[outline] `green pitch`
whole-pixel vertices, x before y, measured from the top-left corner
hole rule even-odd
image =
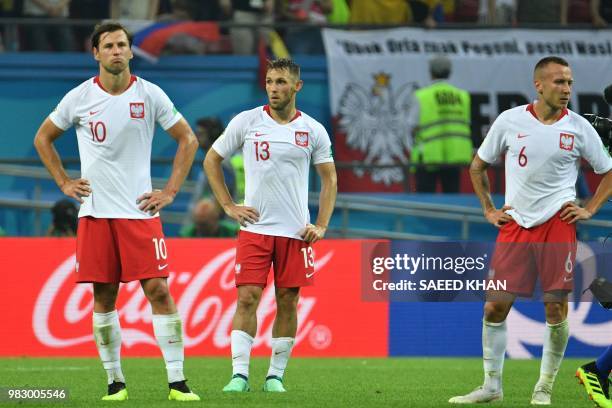
[[[268,358],[257,358],[252,361],[250,381],[252,391],[244,394],[225,394],[220,391],[232,375],[230,358],[192,358],[187,359],[185,367],[190,386],[202,397],[202,401],[186,405],[214,407],[352,407],[455,407],[446,401],[451,397],[469,392],[482,382],[482,363],[480,359],[433,359],[411,358],[367,359],[321,359],[299,358],[291,359],[285,378],[286,394],[268,394],[261,391],[268,364]],[[70,394],[70,401],[59,403],[23,403],[18,405],[0,401],[0,408],[7,406],[46,406],[97,407],[101,406],[152,407],[183,404],[166,400],[168,392],[163,362],[161,358],[123,358],[123,367],[129,391],[129,401],[122,403],[103,403],[99,398],[106,393],[106,376],[98,359],[0,358],[0,387],[66,387]],[[526,361],[506,360],[504,372],[504,402],[492,406],[515,407],[527,407],[539,372],[539,360]],[[578,408],[592,406],[574,377],[575,369],[586,361],[582,359],[566,359],[557,378],[553,394],[553,406]]]

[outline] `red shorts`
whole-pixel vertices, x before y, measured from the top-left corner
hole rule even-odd
[[[159,218],[143,219],[117,219],[86,217],[80,217],[77,232],[76,282],[85,282],[116,283],[159,277],[168,277],[168,256],[161,223]]]
[[[314,253],[312,247],[307,243],[301,240],[286,237],[258,234],[240,230],[238,237],[238,242],[236,254],[235,277],[236,286],[251,285],[265,287],[267,283],[267,279],[272,263],[274,266],[274,283],[277,288],[289,288],[314,285]]]
[[[541,287],[544,292],[561,291],[571,291],[573,287],[574,269],[576,254],[576,224],[570,224],[560,219],[559,212],[543,224],[530,228],[524,228],[512,221],[502,226],[497,238],[495,251],[492,261],[491,278],[497,280],[505,280],[508,292],[523,296],[532,296],[536,281],[539,276]]]

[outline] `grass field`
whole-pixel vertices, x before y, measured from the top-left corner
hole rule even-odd
[[[324,407],[451,407],[446,401],[452,396],[467,393],[482,382],[482,363],[480,359],[433,359],[411,358],[367,359],[319,359],[297,358],[291,360],[285,378],[285,385],[289,392],[283,395],[263,393],[261,389],[268,365],[268,358],[255,358],[251,365],[251,393],[226,395],[221,390],[231,375],[231,364],[228,358],[187,358],[186,368],[189,384],[202,398],[202,402],[189,404],[213,407]],[[98,359],[83,358],[63,359],[39,358],[0,358],[0,387],[66,387],[70,394],[69,402],[53,403],[32,402],[17,404],[0,402],[0,406],[60,406],[83,407],[109,406],[117,403],[102,403],[99,399],[106,391],[106,377]],[[129,392],[129,400],[124,406],[137,407],[152,407],[179,404],[167,401],[167,385],[162,359],[138,358],[126,358],[122,360]],[[510,360],[505,363],[504,388],[504,402],[493,406],[516,407],[527,407],[539,372],[539,360],[523,361]],[[553,395],[553,405],[559,407],[592,407],[573,375],[575,370],[584,360],[566,359],[557,378]]]

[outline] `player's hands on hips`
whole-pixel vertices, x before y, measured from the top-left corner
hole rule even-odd
[[[327,228],[318,225],[308,224],[304,229],[300,235],[304,240],[306,242],[312,244],[324,238],[325,233]]]
[[[562,206],[562,210],[560,214],[560,218],[564,221],[568,221],[568,224],[572,224],[580,220],[586,220],[591,219],[592,215],[589,211],[573,202],[567,202]]]
[[[255,224],[259,219],[259,212],[255,208],[242,205],[238,205],[233,203],[224,207],[225,213],[231,218],[235,220],[242,226],[246,227],[248,223]]]
[[[511,216],[505,213],[505,211],[513,209],[514,208],[509,206],[505,205],[500,209],[492,209],[485,212],[485,217],[487,221],[499,228],[514,219]]]
[[[67,181],[61,186],[61,190],[65,195],[75,199],[81,203],[84,202],[81,197],[88,197],[91,192],[89,181],[85,179],[80,178],[78,179],[71,179]]]
[[[157,213],[163,208],[173,202],[174,196],[171,194],[162,190],[156,189],[151,192],[145,193],[138,197],[136,203],[139,204],[139,209],[142,211],[147,212],[151,215],[155,215]]]

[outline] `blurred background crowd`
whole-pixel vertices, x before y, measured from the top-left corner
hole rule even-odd
[[[214,22],[207,29],[220,33],[212,36],[194,35],[189,28],[178,31],[173,41],[165,45],[164,53],[205,54],[211,53],[247,55],[256,53],[258,45],[254,30],[267,35],[271,31],[283,39],[290,52],[302,54],[322,54],[322,46],[319,27],[324,26],[400,26],[411,25],[432,28],[467,25],[493,25],[511,27],[550,27],[572,25],[603,27],[612,22],[612,0],[327,0],[62,0],[0,0],[0,17],[3,21],[0,48],[12,51],[81,51],[89,49],[88,36],[96,20],[113,19],[129,22],[134,31],[152,21],[164,24],[172,22]]]

